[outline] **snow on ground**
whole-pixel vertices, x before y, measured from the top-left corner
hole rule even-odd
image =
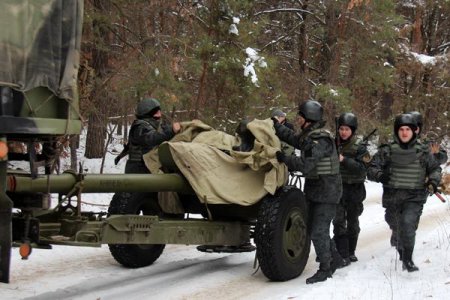
[[[428,198],[417,233],[414,260],[421,270],[411,273],[403,271],[395,250],[389,244],[390,233],[384,219],[384,210],[381,206],[381,185],[367,181],[367,197],[363,214],[360,219],[361,231],[357,252],[359,261],[346,268],[337,270],[332,279],[312,285],[305,285],[305,279],[313,274],[318,268],[313,247],[305,270],[298,278],[285,282],[269,282],[260,271],[253,269],[254,253],[234,254],[210,254],[198,252],[194,246],[168,245],[159,259],[149,267],[137,269],[127,269],[118,264],[111,256],[107,246],[99,248],[56,246],[51,250],[34,249],[28,260],[21,260],[18,249],[13,249],[10,284],[0,283],[0,299],[135,299],[316,299],[448,299],[450,294],[450,204],[441,203],[435,196]],[[109,204],[111,194],[87,194],[82,199],[90,203]],[[114,156],[108,155],[105,173],[123,173],[125,160],[115,167],[112,162]],[[98,172],[100,160],[85,160],[85,167],[91,172]],[[86,210],[105,210],[106,208],[87,205]]]

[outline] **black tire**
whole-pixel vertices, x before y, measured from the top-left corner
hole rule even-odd
[[[108,244],[109,248],[112,255],[117,262],[128,268],[138,268],[150,265],[159,258],[165,248],[165,244]],[[155,199],[148,198],[153,196],[153,194],[145,193],[116,193],[113,197],[108,210],[108,215],[119,214],[154,215],[161,215],[161,211]]]
[[[303,193],[299,189],[292,187],[285,187],[274,196],[269,195],[264,198],[260,208],[255,229],[255,243],[257,247],[257,258],[262,271],[267,278],[274,281],[285,281],[299,276],[303,271],[307,262],[310,250],[310,238],[307,225],[307,206]]]

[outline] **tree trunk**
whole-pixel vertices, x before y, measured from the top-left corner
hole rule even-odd
[[[91,111],[89,115],[86,142],[85,158],[102,158],[104,153],[104,143],[106,136],[107,117],[105,113],[107,109],[107,87],[106,83],[108,80],[108,48],[110,44],[110,34],[105,19],[94,19],[92,23],[94,35],[95,45],[92,51],[92,64],[96,77],[95,85],[90,98],[94,107],[91,107]],[[109,11],[110,4],[110,0],[96,0],[92,2],[97,11],[104,13]]]
[[[78,160],[77,157],[77,150],[79,147],[79,135],[71,135],[70,138],[70,150],[71,164],[70,166],[71,170],[75,171],[76,173],[77,169]]]

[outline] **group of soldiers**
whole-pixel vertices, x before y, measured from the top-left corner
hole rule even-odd
[[[334,140],[331,133],[324,129],[323,108],[317,101],[309,100],[300,105],[298,119],[301,130],[298,134],[280,124],[277,117],[272,118],[277,135],[280,139],[300,150],[301,156],[286,155],[281,151],[276,153],[278,161],[285,163],[290,170],[300,171],[305,177],[304,193],[309,204],[310,234],[320,264],[319,269],[314,275],[306,280],[307,284],[324,281],[331,277],[335,270],[358,260],[355,254],[360,228],[358,219],[363,211],[363,201],[367,195],[364,185],[366,175],[369,180],[382,183],[383,187],[382,203],[385,210],[385,219],[392,232],[391,243],[397,250],[404,270],[411,272],[419,270],[412,260],[416,232],[425,202],[428,196],[436,192],[441,179],[441,164],[447,161],[446,151],[419,140],[423,124],[421,113],[415,112],[397,115],[394,122],[393,140],[379,147],[378,151],[372,159],[367,150],[367,144],[357,138],[356,132],[358,125],[356,116],[351,113],[340,114],[337,124],[337,136]],[[329,235],[331,223],[333,223],[333,240]]]
[[[363,201],[367,195],[364,184],[366,178],[383,184],[383,197],[382,202],[385,209],[385,219],[392,231],[391,243],[397,250],[404,269],[410,272],[419,270],[412,260],[416,233],[423,207],[428,195],[436,192],[441,178],[441,164],[448,160],[445,150],[433,148],[419,139],[423,125],[422,116],[417,112],[402,114],[395,118],[392,142],[380,146],[378,151],[372,159],[367,149],[367,141],[358,138],[356,133],[358,126],[357,116],[348,112],[340,115],[337,122],[337,136],[333,137],[331,133],[324,128],[323,108],[318,101],[308,100],[300,105],[297,118],[297,122],[301,129],[298,133],[286,119],[286,115],[281,111],[277,110],[271,113],[275,132],[281,141],[294,148],[300,150],[300,157],[293,152],[279,151],[275,155],[279,162],[286,164],[290,171],[300,171],[305,178],[304,193],[309,207],[308,211],[310,235],[320,265],[318,271],[306,280],[307,284],[324,281],[331,277],[336,270],[358,260],[355,254],[360,228],[358,220],[363,211]],[[146,98],[137,105],[136,118],[130,129],[128,153],[129,157],[125,169],[125,173],[149,173],[141,156],[165,141],[170,140],[181,128],[178,122],[167,125],[161,125],[161,107],[158,99]],[[334,238],[330,237],[330,225],[333,224]]]

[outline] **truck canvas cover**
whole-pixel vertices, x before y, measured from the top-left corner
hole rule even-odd
[[[77,101],[76,96],[77,75],[79,66],[80,46],[82,24],[83,0],[3,0],[0,11],[0,85],[12,87],[16,90],[25,92],[37,87],[46,87],[59,98],[71,101]]]

